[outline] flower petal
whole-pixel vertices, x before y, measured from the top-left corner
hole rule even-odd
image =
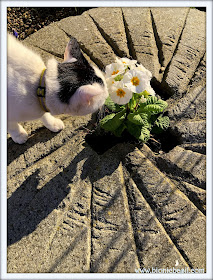
[[[119,104],[127,104],[132,97],[132,91],[125,87],[123,82],[121,81],[118,82],[112,86],[110,94],[111,99],[116,103]]]

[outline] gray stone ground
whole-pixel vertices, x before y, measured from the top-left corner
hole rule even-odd
[[[26,39],[24,43],[39,53],[45,61],[54,56],[58,61],[62,61],[64,50],[70,36],[76,37],[85,55],[101,68],[114,61],[115,56],[131,56],[153,72],[156,91],[167,99],[169,105],[168,114],[171,120],[170,133],[174,135],[178,145],[168,152],[153,153],[146,144],[140,149],[131,144],[119,144],[99,156],[85,141],[87,131],[82,128],[88,124],[91,116],[82,117],[60,116],[67,127],[57,135],[43,127],[40,121],[23,123],[30,136],[26,144],[22,145],[14,144],[8,134],[8,273],[83,273],[87,272],[122,273],[134,273],[137,268],[193,268],[206,269],[206,231],[205,218],[206,210],[205,133],[206,70],[205,43],[205,13],[195,9],[183,8],[108,8],[96,8],[88,11],[79,16],[66,18],[40,30]]]

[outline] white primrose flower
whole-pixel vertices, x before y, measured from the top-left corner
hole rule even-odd
[[[131,90],[126,87],[125,86],[122,80],[113,84],[111,88],[110,96],[113,101],[114,102],[121,105],[126,104],[129,102],[133,95]]]
[[[106,66],[105,73],[106,71],[106,78],[112,77],[116,77],[117,75],[122,74],[124,73],[125,69],[124,65],[120,63],[113,63],[111,64]]]
[[[152,96],[155,96],[156,94],[154,90],[149,83],[148,88],[147,86],[145,90]]]
[[[111,91],[111,87],[116,83],[118,82],[116,81],[115,81],[114,77],[108,77],[110,78],[106,78],[106,82],[109,93]]]
[[[141,64],[136,64],[136,66],[137,67],[133,68],[139,71],[143,71],[142,72],[146,73],[146,74],[149,78],[150,80],[152,77],[152,73]]]
[[[131,67],[136,66],[134,65],[138,62],[135,60],[131,60],[127,58],[120,58],[116,57],[116,62],[125,65],[123,66],[127,66],[131,68]]]
[[[139,93],[143,92],[149,85],[149,80],[150,80],[148,76],[147,76],[145,72],[139,71],[135,69],[131,69],[133,70],[129,70],[123,77],[123,79],[122,81],[124,82],[125,86],[129,88],[132,92]]]

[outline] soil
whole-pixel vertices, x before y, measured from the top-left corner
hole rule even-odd
[[[58,8],[44,7],[40,8],[40,7],[31,8],[27,7],[7,7],[7,29],[11,34],[15,30],[18,35],[18,39],[22,40],[26,38],[30,35],[53,22],[56,22],[66,17],[79,15],[91,8],[87,7],[69,8],[70,7],[64,8],[56,7]]]

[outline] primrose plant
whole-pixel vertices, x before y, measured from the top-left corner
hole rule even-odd
[[[118,137],[122,136],[123,131],[126,130],[137,139],[144,143],[149,140],[152,133],[159,133],[165,130],[169,127],[169,119],[167,116],[163,116],[164,111],[168,105],[166,102],[156,97],[155,93],[150,84],[152,76],[151,72],[142,65],[138,64],[136,60],[131,60],[127,58],[116,58],[116,62],[106,66],[106,80],[109,93],[109,96],[106,100],[105,105],[108,107],[110,114],[106,115],[100,122],[100,126],[105,130],[111,132]]]

